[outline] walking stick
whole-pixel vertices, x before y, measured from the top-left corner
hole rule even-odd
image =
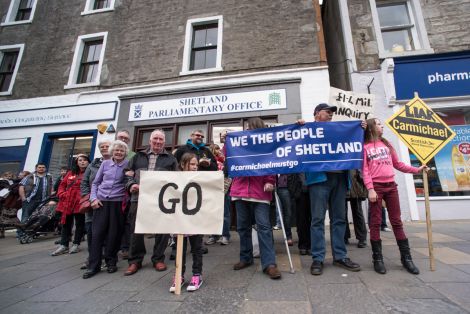
[[[182,265],[183,245],[184,235],[178,233],[177,238],[177,246],[176,259],[175,280],[175,289],[176,287],[175,294],[180,296],[181,292],[181,277]]]
[[[283,218],[281,209],[280,200],[276,191],[275,192],[275,198],[276,208],[278,212],[279,217],[283,234],[285,244],[290,266],[290,273],[293,274],[295,273],[288,244],[287,239],[287,238],[284,226]]]

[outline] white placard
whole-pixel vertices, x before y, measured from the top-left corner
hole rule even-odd
[[[371,94],[363,94],[346,91],[332,87],[330,87],[330,91],[329,104],[333,106],[337,106],[337,111],[334,115],[332,120],[335,121],[364,120],[371,118],[373,118],[373,114],[375,105],[375,95]]]
[[[115,118],[117,102],[109,102],[105,103],[102,103],[79,105],[59,107],[23,110],[19,111],[1,112],[0,115],[0,128],[42,125],[96,121],[111,120]]]
[[[286,101],[286,93],[285,89],[278,89],[274,90],[266,90],[250,92],[198,96],[145,102],[137,102],[130,105],[128,121],[134,121],[151,120],[205,115],[255,111],[274,110],[287,108]]]
[[[139,196],[135,229],[135,233],[184,234],[221,234],[223,225],[224,198],[223,181],[223,173],[219,171],[177,171],[142,171],[140,175]]]

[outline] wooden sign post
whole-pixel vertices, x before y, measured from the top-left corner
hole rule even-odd
[[[446,125],[444,121],[436,114],[418,97],[418,93],[415,92],[415,97],[410,101],[401,109],[385,122],[391,129],[407,146],[421,162],[425,165],[455,136],[455,132]],[[432,228],[429,198],[429,189],[427,172],[423,170],[423,179],[425,199],[425,204],[428,244],[431,271],[435,271],[435,264],[433,251],[432,234]]]

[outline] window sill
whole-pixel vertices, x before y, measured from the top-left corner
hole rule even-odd
[[[470,196],[430,196],[429,199],[431,201],[440,201],[457,200],[469,200],[470,198]],[[424,203],[425,199],[426,198],[422,197],[416,197],[416,200],[421,202],[422,200]]]
[[[98,82],[92,82],[90,83],[74,84],[66,85],[65,84],[64,89],[69,89],[82,88],[91,87],[100,86],[100,83]]]
[[[0,92],[0,96],[7,96],[12,95],[12,91],[10,90],[11,91]]]
[[[32,19],[28,20],[16,21],[9,22],[5,22],[0,24],[0,26],[12,26],[24,24],[30,24],[32,23]]]
[[[223,68],[221,67],[217,67],[215,68],[203,69],[199,70],[195,70],[189,71],[191,70],[181,71],[179,74],[180,76],[191,75],[207,73],[218,72],[223,71]]]
[[[409,56],[421,55],[428,54],[433,54],[434,52],[435,51],[431,48],[429,49],[425,49],[408,51],[398,52],[380,52],[379,54],[379,58],[381,59],[398,57]]]
[[[81,12],[81,14],[82,16],[87,15],[96,14],[101,13],[114,11],[114,8],[104,8],[106,9],[101,9],[85,11]]]

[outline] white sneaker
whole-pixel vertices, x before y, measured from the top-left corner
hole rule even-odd
[[[228,238],[224,236],[222,238],[221,236],[220,243],[222,245],[228,245],[230,242]]]
[[[203,282],[202,277],[201,275],[193,275],[189,284],[187,288],[188,293],[189,292],[192,292],[198,290],[201,286]]]
[[[79,246],[78,244],[73,244],[73,245],[69,251],[69,255],[70,254],[78,253],[80,251]]]
[[[381,229],[382,231],[386,232],[390,232],[393,230],[389,229],[391,228],[385,227]]]
[[[212,237],[212,236],[204,243],[207,245],[211,245],[216,243],[216,241],[215,237]]]
[[[63,245],[59,245],[59,246],[55,251],[51,253],[52,256],[56,256],[64,254],[68,252],[69,251],[68,247],[67,247]]]
[[[171,288],[170,286],[169,292],[174,293],[176,290],[176,279],[174,275],[173,280],[173,282]],[[183,287],[185,283],[184,278],[182,275],[181,280],[181,288]]]

